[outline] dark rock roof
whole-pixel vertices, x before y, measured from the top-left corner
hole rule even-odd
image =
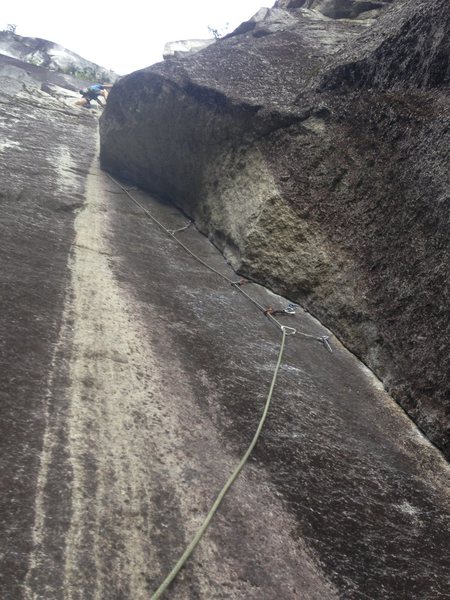
[[[443,341],[449,334],[447,286],[449,282],[448,187],[447,95],[448,73],[448,6],[445,0],[399,0],[365,3],[365,8],[378,11],[378,20],[351,19],[363,6],[363,2],[279,2],[272,14],[265,12],[247,26],[190,58],[167,61],[127,76],[115,87],[102,123],[102,165],[183,206],[243,273],[306,305],[382,378],[388,389],[427,435],[448,455],[450,448],[448,357]]]

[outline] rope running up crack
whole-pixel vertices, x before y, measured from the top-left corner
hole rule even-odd
[[[285,346],[286,336],[297,334],[296,329],[283,325],[271,315],[267,313],[261,305],[241,288],[239,282],[233,281],[197,256],[184,244],[174,236],[177,231],[182,231],[188,227],[173,231],[169,230],[132,196],[129,191],[108,174],[111,180],[124,191],[131,200],[154,222],[173,239],[190,255],[201,264],[225,280],[246,297],[280,328],[282,335],[278,357],[264,409],[254,436],[247,450],[231,474],[217,497],[199,529],[173,568],[151,597],[151,600],[157,600],[163,595],[190,557],[203,536],[226,494],[244,467],[258,440],[266,419],[280,368]],[[327,340],[327,335],[320,338],[300,332],[303,336],[321,341],[332,352]]]
[[[193,252],[182,242],[176,237],[175,233],[187,229],[191,224],[178,230],[171,230],[167,228],[139,202],[129,191],[112,176],[108,173],[105,174],[130,198],[130,200],[135,204],[143,211],[146,216],[156,224],[194,259],[208,269],[226,281],[243,295],[258,308],[261,312],[265,313],[267,318],[271,321],[281,330],[284,326],[281,322],[272,315],[266,313],[266,309],[247,293],[242,288],[239,282],[234,281],[207,263]],[[312,339],[322,343],[329,352],[333,352],[332,348],[328,341],[328,336],[316,336],[296,330],[296,334],[306,338]]]

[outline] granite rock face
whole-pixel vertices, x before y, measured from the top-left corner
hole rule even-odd
[[[8,31],[0,31],[0,53],[7,56],[53,71],[59,72],[90,81],[113,82],[119,77],[112,71],[104,68],[53,42],[39,38],[24,37]]]
[[[235,275],[218,250],[193,227],[185,229],[186,215],[137,188],[127,193],[99,168],[96,112],[73,106],[75,95],[70,77],[0,55],[0,599],[11,600],[148,600],[179,557],[257,429],[280,349],[280,329],[219,274],[234,279]],[[165,596],[170,599],[285,600],[400,600],[448,600],[449,465],[362,364],[334,339],[332,354],[319,340],[330,332],[299,307],[295,314],[282,314],[279,321],[298,329],[298,334],[287,338],[268,419],[248,464],[226,497],[203,540]],[[249,137],[248,147],[229,145],[222,166],[233,175],[226,184],[217,165],[217,182],[204,182],[223,197],[222,205],[209,210],[219,226],[228,205],[228,228],[244,245],[248,236],[271,257],[263,229],[275,237],[285,228],[298,218],[297,205],[287,206],[267,165],[269,154]],[[304,217],[305,226],[297,230],[306,260],[315,260],[317,269],[329,259],[323,248],[327,241]],[[286,306],[289,301],[250,281],[243,289],[260,305]],[[151,213],[201,259],[199,263],[148,217]],[[319,133],[327,113],[316,112],[300,123]],[[251,108],[237,108],[233,118],[254,118]],[[286,115],[273,113],[272,122],[295,126]],[[238,202],[241,188],[247,189],[247,205]],[[240,250],[228,243],[231,258]],[[277,134],[264,123],[264,135]],[[244,224],[251,222],[256,226],[248,234]],[[317,245],[317,256],[304,242]],[[213,133],[227,137],[216,124]],[[295,269],[302,259],[290,257]],[[209,145],[202,160],[207,166]],[[285,170],[278,179],[287,182]]]
[[[73,107],[76,80],[12,58],[0,56],[0,309],[0,405],[1,409],[0,460],[0,535],[1,541],[0,598],[21,598],[32,543],[35,518],[36,475],[43,460],[40,453],[46,425],[45,412],[54,347],[58,339],[62,309],[69,279],[68,258],[73,240],[73,225],[77,210],[83,205],[86,174],[95,151],[97,122],[90,113]]]
[[[278,0],[275,5],[276,7],[290,9],[300,8],[317,10],[321,12],[324,16],[335,19],[365,19],[377,17],[383,9],[396,0],[299,0]]]
[[[283,2],[191,58],[170,60],[127,76],[114,87],[101,122],[101,156],[103,167],[177,203],[210,237],[239,272],[295,300],[319,318],[382,379],[388,389],[429,438],[448,456],[450,452],[448,395],[449,279],[448,113],[447,109],[449,18],[445,0],[381,2],[336,2]]]

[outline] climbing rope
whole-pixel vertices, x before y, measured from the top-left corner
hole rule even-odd
[[[186,226],[176,230],[169,230],[137,200],[132,196],[128,190],[109,174],[108,176],[144,213],[191,256],[198,262],[219,276],[240,292],[273,322],[283,332],[278,357],[270,387],[261,418],[254,436],[247,450],[237,465],[220,492],[199,529],[173,568],[151,597],[151,600],[157,600],[163,595],[191,555],[203,536],[226,494],[247,462],[258,440],[266,419],[280,368],[285,346],[286,336],[298,334],[304,337],[320,341],[328,350],[332,352],[327,336],[318,337],[298,331],[294,328],[283,325],[271,314],[272,310],[266,309],[246,292],[242,287],[243,281],[234,281],[201,259],[176,237],[175,233],[183,231],[189,227],[191,223]],[[282,311],[292,315],[292,309],[288,311]]]
[[[192,221],[189,221],[186,225],[177,229],[173,230],[168,230],[172,235],[182,232],[186,230],[192,225]]]
[[[188,228],[191,224],[191,221],[188,225],[177,230],[171,230],[167,228],[132,195],[129,190],[108,173],[105,174],[129,197],[131,201],[141,209],[146,216],[156,224],[194,259],[206,268],[219,276],[226,281],[243,295],[259,309],[272,322],[281,330],[284,325],[277,319],[264,307],[248,294],[242,287],[242,282],[238,282],[234,281],[207,263],[187,247],[182,241],[177,238],[175,234]],[[316,336],[299,331],[297,331],[297,335],[307,338],[315,340],[323,344],[329,352],[333,352],[332,348],[328,341],[328,336]]]
[[[107,173],[107,176],[119,187],[123,190],[123,191],[145,214],[179,245],[190,255],[197,261],[211,271],[212,271],[232,285],[233,281],[210,265],[204,261],[194,253],[174,235],[176,234],[168,229],[137,200],[130,193],[125,187],[120,184],[117,180]]]
[[[285,339],[287,335],[292,335],[296,333],[295,329],[281,325],[282,338],[277,362],[269,391],[262,415],[256,432],[247,450],[221,490],[206,517],[192,540],[172,570],[151,597],[151,600],[156,600],[161,597],[171,583],[189,558],[197,545],[203,536],[209,524],[220,505],[224,497],[234,482],[245,465],[257,442],[265,422],[268,412],[273,392],[280,368],[285,345]]]

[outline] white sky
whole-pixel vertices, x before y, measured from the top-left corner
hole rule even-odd
[[[262,6],[272,6],[275,0],[198,0],[112,0],[107,3],[100,0],[10,0],[2,1],[0,29],[5,29],[7,24],[15,24],[17,35],[43,38],[64,46],[91,61],[122,74],[142,68],[161,60],[164,44],[169,41],[211,37],[208,26],[222,31],[229,22],[229,32],[249,18]]]

